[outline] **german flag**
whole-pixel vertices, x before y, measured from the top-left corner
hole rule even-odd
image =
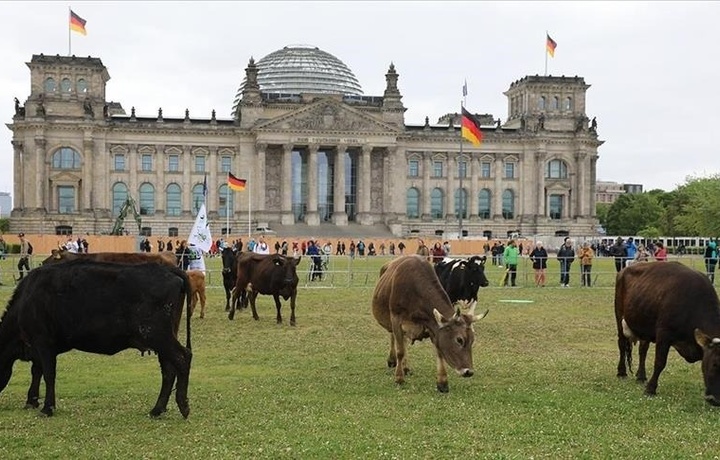
[[[462,137],[471,142],[474,146],[478,146],[481,144],[483,137],[479,124],[472,114],[470,113],[463,107],[462,109],[461,130]]]
[[[85,28],[86,20],[85,20],[71,10],[70,11],[70,29],[83,35],[86,35],[86,30]]]
[[[241,191],[245,190],[246,186],[246,180],[235,177],[232,173],[228,172],[228,185],[232,190],[237,191]]]
[[[552,57],[554,57],[554,53],[557,46],[557,43],[548,35],[550,34],[546,34],[547,37],[546,44],[547,53]]]

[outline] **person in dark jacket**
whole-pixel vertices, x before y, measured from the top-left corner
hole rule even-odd
[[[620,272],[624,265],[627,258],[627,249],[622,238],[618,237],[616,240],[614,245],[610,247],[609,253],[614,259],[615,266],[616,272]]]
[[[716,241],[709,241],[706,246],[704,254],[704,258],[706,269],[706,273],[712,284],[714,284],[715,269],[718,261],[718,252],[717,245]]]
[[[544,287],[546,283],[546,273],[548,254],[541,241],[537,241],[534,249],[530,252],[529,257],[533,265],[533,268],[535,272],[535,283],[536,287]]]
[[[560,273],[561,271],[560,282],[561,286],[565,287],[569,287],[570,275],[570,268],[575,258],[575,253],[572,244],[572,240],[568,237],[566,237],[563,244],[560,248],[557,254],[557,258],[560,263]]]

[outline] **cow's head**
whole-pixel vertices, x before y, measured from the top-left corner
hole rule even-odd
[[[484,272],[486,259],[486,256],[473,256],[468,259],[467,267],[468,275],[466,278],[470,281],[468,283],[473,291],[476,294],[479,287],[486,287],[490,284]]]
[[[280,290],[280,294],[284,296],[289,295],[296,288],[299,281],[297,274],[296,267],[300,263],[301,257],[287,257],[279,255],[271,255],[270,259],[272,266],[270,277],[272,281],[273,286],[277,286]]]
[[[461,376],[466,377],[472,376],[474,372],[473,368],[472,347],[475,337],[473,323],[487,316],[487,310],[481,315],[474,315],[476,301],[469,303],[461,302],[455,305],[455,313],[450,319],[442,315],[438,310],[434,308],[433,313],[439,327],[434,343],[440,356]]]
[[[703,377],[705,385],[705,398],[708,403],[715,406],[720,406],[720,338],[709,336],[699,329],[695,329],[694,333],[696,341],[703,349],[702,368]]]
[[[222,272],[225,273],[230,273],[235,265],[236,263],[236,257],[234,249],[225,247],[227,248],[223,248],[221,255],[223,267]]]

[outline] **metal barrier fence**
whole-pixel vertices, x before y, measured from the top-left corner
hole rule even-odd
[[[313,277],[313,266],[311,256],[302,256],[297,272],[300,280],[299,287],[305,289],[353,288],[373,288],[379,276],[380,267],[395,256],[366,256],[362,257],[334,256],[325,257],[320,272]],[[591,273],[592,287],[605,288],[614,288],[616,274],[613,257],[594,257]],[[20,256],[13,254],[0,257],[0,283],[5,286],[14,286],[18,273],[17,266]],[[220,257],[207,257],[206,262],[206,284],[208,289],[223,289],[222,264]],[[535,288],[534,273],[531,261],[524,255],[517,266],[517,287]],[[487,258],[485,273],[490,283],[489,288],[500,288],[507,267],[492,264],[492,257]],[[548,260],[546,275],[546,287],[560,287],[560,263],[552,254]],[[669,256],[669,261],[678,261],[699,271],[705,272],[704,258],[697,256]],[[571,264],[569,287],[581,287],[581,270],[578,258]],[[47,257],[42,255],[33,255],[30,260],[31,269],[37,266]],[[468,257],[461,255],[454,255],[451,257]]]

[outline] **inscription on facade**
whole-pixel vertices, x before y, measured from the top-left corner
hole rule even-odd
[[[295,144],[308,144],[331,145],[337,145],[341,144],[350,145],[361,145],[367,142],[366,140],[361,138],[348,138],[326,137],[298,137],[296,138],[292,138],[292,142]]]

